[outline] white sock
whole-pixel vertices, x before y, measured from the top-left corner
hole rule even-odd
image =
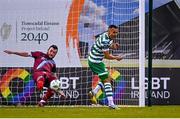
[[[97,86],[92,90],[93,94],[96,95],[97,94],[99,90],[104,88],[104,86],[102,82],[99,82]]]
[[[105,84],[104,82],[105,93],[108,101],[108,105],[114,105],[113,99],[113,95],[111,83],[110,82],[106,82]]]
[[[109,107],[111,105],[115,105],[113,99],[113,97],[111,96],[109,97],[107,97]]]

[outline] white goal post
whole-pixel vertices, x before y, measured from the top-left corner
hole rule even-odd
[[[139,106],[140,106],[144,107],[145,105],[145,84],[144,86],[145,82],[145,0],[143,0],[139,2],[139,46],[140,44],[139,49],[140,49],[139,52]]]

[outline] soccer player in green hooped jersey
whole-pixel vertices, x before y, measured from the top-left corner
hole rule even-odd
[[[113,43],[113,41],[116,37],[119,31],[118,32],[118,27],[114,25],[110,25],[108,28],[108,31],[101,34],[97,36],[95,42],[93,45],[89,54],[88,59],[88,63],[91,70],[99,76],[100,80],[100,81],[97,86],[93,90],[89,92],[89,95],[92,101],[95,96],[100,89],[104,89],[108,102],[109,109],[110,108],[114,109],[118,109],[118,108],[114,103],[113,99],[113,95],[111,83],[112,78],[111,77],[105,65],[102,61],[105,57],[105,59],[113,60],[117,60],[119,61],[123,58],[120,56],[116,56],[109,53],[109,49],[116,49],[120,46],[119,45],[118,43]],[[91,103],[97,103],[96,99],[95,101]]]

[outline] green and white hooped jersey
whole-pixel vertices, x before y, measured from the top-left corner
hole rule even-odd
[[[108,32],[105,32],[101,34],[96,38],[95,42],[91,48],[91,50],[88,57],[88,60],[93,63],[101,63],[104,57],[104,55],[103,51],[108,51],[110,47],[110,45],[111,45],[113,41],[108,37]]]

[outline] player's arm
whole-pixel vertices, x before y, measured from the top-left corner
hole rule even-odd
[[[116,56],[109,53],[109,51],[104,51],[104,55],[106,59],[113,60],[118,60],[118,61],[122,60],[122,57],[120,56]]]
[[[8,50],[4,50],[4,52],[8,54],[12,54],[24,57],[30,57],[31,55],[27,52],[17,52]]]

